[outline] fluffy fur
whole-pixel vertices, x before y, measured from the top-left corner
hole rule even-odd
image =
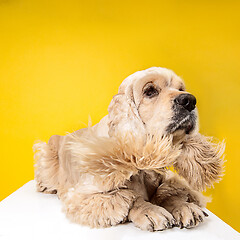
[[[196,121],[188,135],[184,129],[189,127],[188,119],[197,119],[196,109],[192,110],[189,116],[182,115],[185,110],[175,104],[174,100],[185,88],[183,81],[172,71],[161,68],[152,68],[132,74],[124,80],[109,106],[109,115],[105,116],[99,123],[86,129],[81,129],[65,136],[52,135],[48,143],[39,142],[34,145],[35,157],[35,178],[37,182],[37,190],[46,193],[57,193],[63,204],[63,208],[68,218],[75,222],[92,227],[109,227],[127,221],[131,221],[138,227],[144,230],[154,231],[166,229],[175,226],[190,228],[196,226],[205,219],[206,213],[200,208],[205,206],[208,199],[199,192],[211,186],[214,182],[219,181],[223,173],[223,158],[224,144],[213,144],[211,140],[198,133],[198,126]],[[177,173],[170,171],[169,167],[174,167]],[[172,126],[172,131],[167,130]],[[148,97],[153,92],[153,96]]]
[[[199,134],[191,137],[186,138],[183,142],[182,153],[180,157],[174,166],[178,173],[185,178],[194,189],[199,190],[206,190],[206,188],[212,187],[214,182],[219,182],[223,175],[223,165],[224,161],[222,157],[225,149],[225,145],[224,142],[217,143],[213,143],[212,138],[206,137]]]

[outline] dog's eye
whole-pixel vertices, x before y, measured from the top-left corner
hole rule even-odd
[[[182,87],[177,90],[181,91],[184,91],[184,89]]]
[[[147,97],[151,98],[157,96],[159,93],[157,89],[153,86],[150,86],[144,90],[144,95]]]

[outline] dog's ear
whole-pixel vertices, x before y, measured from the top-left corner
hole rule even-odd
[[[176,162],[174,166],[179,175],[185,178],[188,182],[194,189],[202,191],[207,188],[212,186],[214,182],[218,182],[223,175],[223,155],[225,148],[225,143],[221,142],[217,144],[212,142],[212,139],[204,136],[199,133],[193,136],[188,136],[183,143],[182,153]]]
[[[133,94],[133,86],[132,84],[126,85],[124,82],[124,88],[121,84],[118,94],[114,96],[108,108],[109,116],[108,114],[109,120],[109,136],[110,136],[127,133],[131,133],[135,136],[139,134],[141,134],[139,135],[145,134],[145,127],[139,115],[135,102]]]

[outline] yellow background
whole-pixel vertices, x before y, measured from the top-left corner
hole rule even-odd
[[[107,107],[122,80],[133,72],[153,66],[160,66],[172,69],[184,79],[189,90],[197,97],[201,128],[203,134],[216,136],[220,139],[226,139],[227,144],[226,157],[226,174],[222,182],[215,185],[215,189],[207,192],[213,196],[213,201],[208,208],[237,230],[240,231],[239,219],[240,215],[239,139],[240,131],[239,123],[240,113],[240,13],[240,1],[130,1],[84,1],[78,0],[74,1],[0,0],[0,134],[1,155],[0,160],[0,201],[28,181],[34,178],[32,146],[35,139],[47,140],[52,134],[63,134],[84,127],[90,114],[94,123],[98,122],[107,112]]]

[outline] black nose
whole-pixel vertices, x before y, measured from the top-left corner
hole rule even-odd
[[[182,106],[190,112],[195,108],[196,103],[196,99],[193,95],[189,94],[181,94],[177,96],[174,101],[178,104]]]

